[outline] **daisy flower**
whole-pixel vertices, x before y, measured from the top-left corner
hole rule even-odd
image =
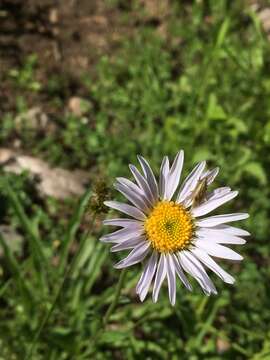
[[[145,298],[153,281],[152,299],[157,302],[162,282],[167,279],[169,297],[171,304],[175,305],[176,295],[176,278],[177,276],[188,290],[193,290],[187,278],[185,272],[195,278],[206,295],[217,294],[216,288],[204,268],[210,269],[225,282],[230,284],[234,283],[234,278],[219,266],[212,257],[233,260],[242,260],[242,256],[222,244],[239,245],[246,242],[242,237],[249,235],[247,231],[227,225],[228,223],[248,218],[248,213],[235,213],[204,217],[206,215],[237,196],[238,192],[232,190],[228,187],[221,187],[209,192],[205,190],[213,182],[218,173],[219,169],[206,170],[206,161],[199,162],[184,181],[177,192],[184,161],[184,153],[181,149],[176,156],[171,166],[167,156],[163,159],[158,183],[149,164],[143,157],[138,156],[138,160],[142,169],[142,173],[133,165],[128,166],[136,182],[134,182],[122,177],[116,179],[115,188],[127,198],[131,205],[116,201],[106,201],[105,205],[126,214],[133,219],[121,218],[105,220],[103,224],[121,227],[121,229],[102,237],[100,241],[113,243],[111,250],[113,252],[131,249],[130,254],[116,264],[115,268],[120,269],[128,267],[138,263],[143,263],[143,270],[135,291],[142,302]],[[199,190],[203,185],[205,189]]]

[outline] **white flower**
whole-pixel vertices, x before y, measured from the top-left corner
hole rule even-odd
[[[127,198],[133,205],[123,203],[115,201],[105,201],[106,205],[132,217],[132,219],[122,218],[112,219],[103,221],[105,225],[120,226],[121,229],[101,237],[101,241],[114,243],[110,251],[114,252],[131,249],[129,255],[115,265],[115,268],[120,269],[145,261],[144,268],[136,288],[141,301],[145,299],[153,280],[153,302],[157,301],[161,286],[165,278],[167,278],[169,297],[171,304],[175,305],[176,293],[176,274],[188,290],[193,290],[184,272],[194,277],[200,285],[206,295],[218,293],[213,283],[205,271],[205,267],[210,269],[226,283],[234,284],[234,278],[225,271],[210,256],[232,260],[242,260],[242,256],[221,244],[246,244],[242,237],[249,235],[247,231],[227,225],[227,223],[248,218],[247,213],[236,213],[213,216],[201,218],[205,215],[237,196],[238,192],[226,187],[218,188],[210,192],[197,190],[202,183],[206,187],[212,183],[218,173],[218,168],[211,170],[205,171],[206,161],[200,162],[185,179],[176,195],[176,200],[172,199],[178,187],[183,165],[184,153],[181,149],[177,155],[171,167],[170,166],[168,157],[164,157],[160,170],[159,184],[147,162],[142,156],[137,156],[143,172],[142,175],[135,166],[130,165],[131,172],[135,179],[136,183],[124,178],[117,178],[115,188]]]

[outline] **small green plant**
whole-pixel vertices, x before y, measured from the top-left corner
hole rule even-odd
[[[36,80],[35,77],[35,71],[38,61],[38,59],[36,54],[31,54],[26,58],[24,63],[22,67],[18,69],[14,69],[10,70],[9,74],[10,76],[14,81],[17,85],[19,87],[23,89],[32,91],[36,92],[40,90],[41,88],[41,83]]]

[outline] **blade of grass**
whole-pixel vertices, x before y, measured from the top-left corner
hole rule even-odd
[[[12,279],[8,279],[10,280],[5,281],[3,285],[1,285],[0,290],[0,298],[3,297],[3,296],[7,290],[11,285],[12,281]]]
[[[75,288],[73,291],[76,296],[74,294],[71,304],[71,308],[75,309],[79,309],[79,303],[82,294],[89,296],[91,291],[92,287],[96,280],[103,264],[105,262],[107,253],[106,249],[104,249],[103,244],[99,243],[98,242],[97,246],[93,245],[91,251],[94,246],[95,248],[89,260],[89,263],[87,267],[84,271],[84,275],[86,278],[76,283]],[[89,253],[89,250],[82,250],[82,254],[85,254],[85,252]],[[80,266],[80,262],[78,262],[78,266]],[[77,276],[79,277],[82,279],[82,276]],[[78,273],[78,268],[77,271]]]
[[[89,307],[94,307],[96,312],[101,311],[104,306],[111,303],[114,295],[114,287],[111,286],[103,291],[102,293],[97,296],[99,297],[93,296],[89,299]],[[127,279],[125,287],[125,293],[127,293],[136,286],[136,284],[138,281],[138,276],[137,274],[133,277],[131,277],[127,276]]]
[[[31,249],[34,255],[36,264],[39,264],[39,262],[46,263],[46,258],[43,249],[40,237],[38,235],[33,229],[31,222],[26,215],[18,195],[16,193],[12,188],[7,178],[4,178],[5,184],[4,188],[6,191],[8,197],[16,215],[22,226],[26,234],[29,239]]]
[[[213,306],[211,311],[207,319],[203,323],[202,327],[195,339],[194,343],[196,348],[200,347],[204,338],[212,324],[219,309],[221,307],[224,305],[224,302],[222,298],[218,300],[220,301],[216,301]]]
[[[251,357],[251,356],[250,352],[246,349],[243,348],[243,347],[236,343],[232,343],[232,348],[233,348],[238,352],[243,355],[248,359],[252,358]]]
[[[90,339],[90,343],[89,344],[91,349],[91,353],[89,355],[93,354],[98,341],[103,331],[105,331],[111,316],[118,304],[122,289],[124,285],[125,280],[127,273],[127,269],[123,269],[120,274],[118,282],[115,290],[114,297],[107,310],[102,320],[102,322],[99,329],[95,335]]]
[[[4,185],[3,189],[6,191],[8,198],[15,213],[22,227],[25,232],[26,236],[29,241],[31,255],[36,272],[40,286],[41,291],[43,296],[45,296],[48,289],[47,278],[47,274],[48,270],[47,261],[41,240],[38,233],[36,228],[32,225],[30,220],[27,216],[22,205],[19,197],[17,193],[13,189],[6,177],[2,179],[4,181]]]
[[[84,235],[83,235],[82,239],[79,245],[79,248],[77,254],[78,254],[74,260],[74,261],[72,264],[72,277],[74,278],[78,273],[81,267],[82,261],[84,256],[85,250],[88,244],[87,243],[87,239],[88,241],[90,231],[89,231]],[[96,216],[94,215],[91,222],[92,226],[91,224],[91,228],[95,222]]]
[[[102,247],[101,247],[94,261],[92,261],[89,265],[88,271],[90,275],[86,283],[85,284],[85,290],[84,288],[85,293],[89,294],[91,291],[92,287],[96,280],[101,268],[105,261],[107,256],[107,250]]]
[[[85,212],[86,207],[88,203],[92,193],[92,189],[88,189],[82,197],[74,214],[69,224],[67,232],[64,241],[63,240],[62,251],[60,261],[60,272],[63,272],[63,270],[66,264],[70,246],[73,240],[80,225],[83,216]]]
[[[26,296],[28,301],[33,302],[32,300],[35,299],[35,294],[21,274],[22,274],[19,264],[16,259],[12,252],[11,252],[9,247],[6,243],[1,233],[0,234],[0,245],[2,246],[6,261],[10,271],[13,275],[16,280],[18,285],[21,289],[24,296]]]
[[[65,284],[68,278],[72,276],[73,272],[76,268],[76,263],[77,265],[78,259],[76,258],[80,258],[82,250],[83,250],[86,241],[93,225],[95,221],[96,215],[94,214],[90,225],[89,230],[85,236],[84,235],[84,240],[82,241],[76,254],[73,258],[70,265],[67,269],[63,278],[62,282],[61,282],[55,295],[53,301],[49,310],[41,322],[34,336],[33,342],[32,343],[27,354],[26,355],[25,360],[28,360],[32,358],[32,355],[35,349],[35,347],[42,332],[49,320],[57,304]]]

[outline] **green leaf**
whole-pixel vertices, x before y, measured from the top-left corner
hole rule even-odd
[[[263,53],[262,49],[259,47],[257,47],[253,49],[251,53],[251,61],[253,65],[256,70],[260,70],[262,67],[264,62]]]
[[[113,344],[124,341],[128,336],[128,335],[127,331],[111,330],[103,333],[100,340],[101,343]]]
[[[216,95],[212,93],[211,93],[208,100],[208,104],[206,113],[207,119],[212,120],[223,120],[227,118],[227,116],[221,105],[218,104]]]
[[[199,162],[199,161],[212,159],[214,155],[213,154],[209,149],[205,147],[201,147],[201,148],[196,149],[196,153],[193,155],[192,160],[195,163]]]
[[[261,164],[257,162],[250,162],[244,166],[244,171],[252,176],[258,180],[261,185],[266,185],[267,183],[267,179],[266,174]]]
[[[233,117],[229,119],[228,122],[234,129],[237,135],[243,133],[247,133],[248,129],[247,123],[245,122],[241,119],[236,117]]]
[[[222,46],[224,42],[229,29],[230,21],[229,17],[228,19],[227,17],[223,22],[221,26],[218,34],[216,43],[216,47],[220,47]]]

